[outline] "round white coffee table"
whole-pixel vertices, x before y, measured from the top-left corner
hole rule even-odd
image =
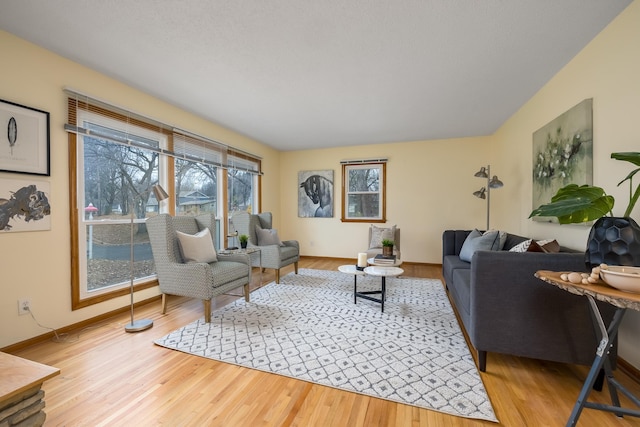
[[[380,276],[382,280],[380,291],[372,291],[354,292],[355,294],[354,301],[356,297],[358,297],[381,303],[381,311],[384,312],[384,304],[386,297],[386,277],[396,277],[404,273],[403,269],[396,267],[369,266],[364,269],[365,274],[375,276]],[[381,294],[380,299],[370,296],[373,294]]]
[[[391,262],[379,262],[373,257],[367,259],[367,263],[372,266],[391,267],[398,267],[402,264],[402,260],[400,259],[396,259],[395,261]]]
[[[356,303],[357,285],[357,279],[358,275],[363,275],[365,274],[363,270],[358,270],[355,265],[342,265],[338,267],[338,270],[343,273],[350,274],[354,275],[354,303]]]

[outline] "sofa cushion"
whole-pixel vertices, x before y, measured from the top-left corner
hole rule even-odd
[[[217,261],[217,257],[210,232],[208,228],[206,228],[201,231],[193,235],[176,231],[180,249],[184,262],[209,263]]]
[[[500,242],[498,231],[490,231],[483,234],[476,229],[471,232],[467,237],[460,252],[460,259],[464,261],[471,262],[471,259],[474,253],[479,250],[498,250]]]
[[[464,269],[468,270],[471,268],[471,264],[467,262],[461,260],[458,255],[447,255],[443,257],[443,265],[442,269],[444,278],[447,285],[453,282],[453,272],[457,269]]]
[[[468,322],[471,314],[471,269],[457,269],[453,271],[453,283],[456,285],[450,288],[450,293],[454,294],[454,297],[456,308],[463,319],[464,323],[469,326]]]

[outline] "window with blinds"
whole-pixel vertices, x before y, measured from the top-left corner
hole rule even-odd
[[[70,177],[72,224],[72,305],[75,309],[128,293],[132,282],[137,290],[156,285],[154,265],[145,224],[146,219],[161,212],[168,212],[174,215],[196,215],[207,212],[214,213],[218,219],[216,247],[225,247],[227,216],[234,209],[255,210],[259,201],[257,189],[260,172],[260,159],[236,149],[75,92],[67,91],[69,120],[65,127],[69,134]],[[156,201],[151,187],[159,183],[170,195],[169,203]]]

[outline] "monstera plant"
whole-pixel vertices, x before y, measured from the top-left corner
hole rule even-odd
[[[529,218],[536,216],[549,217],[556,217],[560,224],[581,223],[596,220],[590,232],[585,259],[588,266],[597,265],[603,263],[622,265],[640,265],[640,227],[630,216],[640,196],[640,184],[634,187],[633,178],[640,170],[640,152],[620,152],[611,154],[611,158],[632,163],[638,167],[629,173],[617,186],[629,181],[629,201],[622,217],[614,217],[613,210],[615,201],[613,196],[609,195],[600,187],[589,185],[582,185],[570,184],[560,189],[552,198],[550,203],[542,205],[531,212]]]

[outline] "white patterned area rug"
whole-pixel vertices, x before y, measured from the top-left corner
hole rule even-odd
[[[387,297],[383,314],[379,303],[361,299],[354,305],[353,288],[354,276],[334,271],[300,269],[298,275],[291,273],[283,277],[280,284],[271,283],[253,292],[248,303],[242,298],[213,312],[209,325],[202,318],[155,341],[158,345],[195,355],[337,388],[458,416],[497,422],[493,409],[441,282],[437,279],[391,278],[387,279]],[[380,277],[358,276],[358,291],[381,289]]]

